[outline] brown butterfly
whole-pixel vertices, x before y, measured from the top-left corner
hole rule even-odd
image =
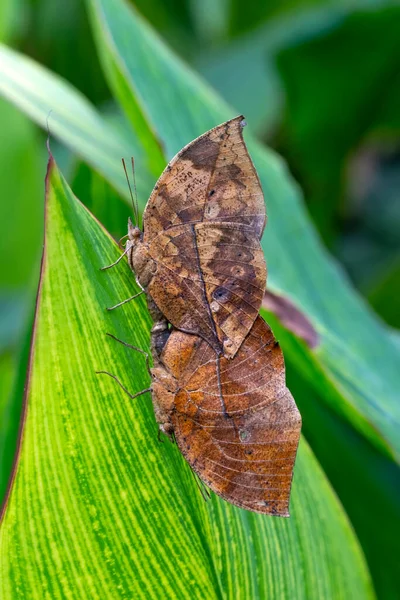
[[[213,129],[190,143],[173,158],[161,176],[148,201],[143,218],[143,231],[129,223],[129,236],[125,252],[141,286],[162,315],[177,329],[200,336],[212,346],[217,354],[231,358],[235,355],[252,326],[260,309],[266,282],[266,266],[260,242],[266,219],[264,200],[259,180],[243,140],[242,131],[245,121],[240,116]]]
[[[125,252],[147,299],[149,309],[154,322],[151,334],[151,348],[154,365],[151,388],[130,396],[134,397],[151,390],[156,419],[161,431],[175,438],[181,451],[194,471],[213,491],[238,506],[261,513],[287,516],[293,468],[300,434],[301,418],[293,399],[285,384],[283,356],[268,326],[258,315],[266,284],[266,267],[259,241],[265,224],[265,207],[260,184],[242,137],[243,117],[237,117],[203,135],[187,146],[170,162],[154,189],[144,213],[144,232],[129,222],[129,237]]]
[[[301,417],[292,396],[286,387],[283,355],[268,325],[258,316],[251,330],[233,359],[218,358],[209,344],[200,337],[173,330],[159,358],[154,356],[156,366],[151,370],[153,381],[151,388],[156,418],[164,433],[173,434],[182,453],[194,471],[213,491],[232,503],[252,511],[273,515],[288,516],[289,500],[293,469],[301,428]]]

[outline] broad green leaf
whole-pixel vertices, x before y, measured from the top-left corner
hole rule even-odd
[[[187,466],[174,443],[157,441],[157,430],[149,395],[130,401],[110,377],[96,375],[95,370],[106,369],[119,377],[134,393],[150,383],[142,356],[105,337],[107,331],[143,348],[148,347],[150,322],[143,298],[109,314],[104,308],[132,294],[137,288],[126,261],[107,273],[98,268],[116,259],[120,251],[105,230],[75,198],[51,159],[47,179],[46,243],[31,354],[23,430],[16,474],[0,530],[0,597],[5,598],[184,598],[228,598],[364,599],[374,597],[359,545],[342,509],[305,441],[300,446],[294,480],[290,519],[269,518],[237,509],[214,496],[205,503]]]
[[[152,189],[152,180],[148,180],[152,168],[157,175],[159,169],[153,165],[156,154],[148,154],[142,150],[139,136],[123,135],[113,127],[109,126],[87,99],[67,82],[30,59],[5,46],[0,45],[0,94],[17,106],[45,129],[49,128],[51,135],[53,134],[96,170],[105,176],[110,183],[121,193],[128,198],[126,181],[120,162],[121,157],[137,156],[137,186],[139,195],[146,197]]]
[[[307,365],[310,382],[316,380],[317,389],[324,399],[383,450],[393,457],[400,457],[398,385],[397,349],[388,330],[370,313],[337,266],[326,253],[305,215],[299,191],[291,179],[281,159],[247,136],[249,149],[261,179],[266,199],[269,221],[263,243],[269,269],[269,285],[273,291],[284,294],[306,314],[320,337],[320,345],[313,351],[304,351],[294,359]],[[113,53],[108,62],[118,63],[126,74],[125,97],[120,99],[121,87],[114,90],[123,107],[128,105],[130,96],[139,104],[163,143],[168,158],[199,134],[234,115],[233,111],[194,73],[172,53],[135,11],[121,0],[88,0],[101,54]],[[111,85],[114,78],[108,73]]]

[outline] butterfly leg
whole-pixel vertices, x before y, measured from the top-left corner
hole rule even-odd
[[[122,240],[123,240],[128,237],[129,237],[129,234],[126,234],[120,238],[118,242],[118,246],[123,247],[124,244],[121,244]]]
[[[131,394],[126,388],[119,380],[116,376],[106,371],[96,371],[96,374],[105,374],[114,379],[130,398],[130,399],[134,399],[148,392],[151,392],[151,388],[148,388],[139,392],[135,394]]]
[[[151,376],[151,372],[149,355],[147,352],[140,348],[123,341],[112,334],[108,333],[105,334],[110,337],[116,341],[122,344],[126,347],[134,350],[144,355],[146,360],[146,364],[147,370],[150,376]]]
[[[144,292],[143,288],[140,292],[121,302],[111,307],[107,307],[107,310],[110,311],[123,305],[129,302],[144,293]]]
[[[127,253],[130,249],[130,246],[128,246],[125,250],[115,262],[107,266],[100,268],[101,271],[103,271],[113,267],[116,266]]]

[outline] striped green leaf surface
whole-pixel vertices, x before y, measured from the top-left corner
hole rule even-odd
[[[145,349],[148,345],[150,322],[143,297],[109,313],[104,308],[133,294],[137,288],[126,262],[104,273],[98,268],[115,260],[120,252],[105,230],[73,195],[52,160],[47,177],[46,241],[26,392],[24,418],[18,463],[0,530],[0,597],[9,599],[108,598],[232,598],[361,599],[374,597],[359,545],[343,511],[307,444],[301,442],[295,471],[290,520],[256,515],[233,507],[214,496],[205,503],[189,469],[173,443],[157,441],[157,430],[149,395],[131,401],[111,379],[94,373],[103,368],[118,376],[133,393],[148,386],[149,380],[142,356],[106,337],[106,331]]]
[[[299,192],[280,158],[246,135],[250,152],[258,171],[265,194],[269,220],[263,241],[269,272],[268,284],[272,291],[290,298],[308,317],[319,336],[320,343],[314,351],[293,352],[292,359],[317,389],[319,395],[389,456],[398,458],[400,454],[398,384],[397,349],[389,330],[371,313],[321,244],[305,213]],[[171,51],[134,9],[122,0],[88,0],[100,56],[111,86],[124,109],[131,103],[140,108],[165,148],[168,160],[187,143],[210,128],[236,114],[212,89]],[[114,85],[121,72],[125,78],[125,86]],[[237,85],[244,85],[240,71],[231,74],[237,78]],[[286,350],[291,353],[296,345],[289,338]]]

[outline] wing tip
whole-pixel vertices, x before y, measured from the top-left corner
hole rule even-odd
[[[234,125],[238,126],[240,130],[247,126],[247,122],[244,115],[240,114],[241,115],[236,116],[222,124],[217,127],[222,127],[228,125]]]

